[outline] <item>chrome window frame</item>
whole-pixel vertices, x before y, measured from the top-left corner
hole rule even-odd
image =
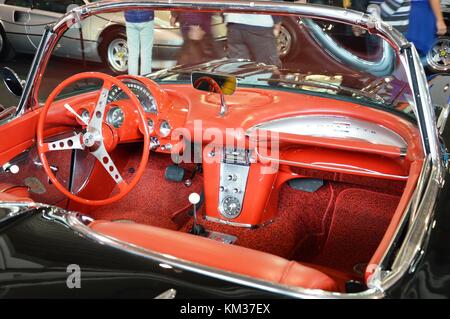
[[[104,236],[90,229],[73,213],[67,213],[63,219],[69,227],[91,239],[151,259],[168,263],[176,267],[260,289],[275,292],[289,297],[310,298],[381,298],[385,296],[385,291],[394,285],[411,268],[421,255],[423,242],[432,223],[434,206],[445,175],[443,166],[434,113],[430,98],[424,71],[414,47],[398,32],[388,25],[369,15],[354,11],[323,6],[287,3],[265,2],[231,1],[216,0],[209,2],[198,0],[177,0],[151,1],[111,1],[97,2],[77,8],[63,16],[58,22],[48,27],[42,39],[28,76],[24,91],[17,108],[16,117],[23,115],[28,108],[38,106],[37,93],[51,54],[60,37],[69,27],[90,16],[102,13],[131,9],[153,9],[157,10],[184,9],[204,10],[221,12],[224,7],[230,12],[251,13],[256,10],[268,14],[289,14],[327,20],[360,26],[380,36],[390,44],[399,55],[401,62],[408,72],[408,80],[411,88],[418,88],[414,98],[414,110],[419,119],[419,127],[426,156],[424,166],[431,169],[422,169],[418,185],[400,224],[393,238],[397,237],[402,225],[410,219],[408,231],[390,270],[379,267],[368,281],[369,289],[363,292],[354,294],[338,293],[284,286],[214,269],[148,250]],[[0,206],[14,206],[14,203],[0,203]],[[382,259],[381,266],[387,256]],[[410,57],[406,57],[409,51]]]

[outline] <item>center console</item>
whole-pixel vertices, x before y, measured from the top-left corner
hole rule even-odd
[[[252,156],[252,152],[246,149],[232,148],[217,148],[208,154],[209,158],[203,162],[203,166],[205,179],[205,203],[206,207],[205,218],[208,220],[241,227],[257,227],[270,222],[274,216],[275,210],[269,209],[269,198],[275,182],[277,172],[270,172]]]

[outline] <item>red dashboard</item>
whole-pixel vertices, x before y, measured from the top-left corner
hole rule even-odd
[[[271,221],[276,213],[277,190],[287,180],[304,176],[297,169],[308,169],[404,182],[408,179],[411,164],[421,158],[422,150],[417,127],[407,120],[384,111],[347,102],[316,96],[273,90],[239,88],[234,95],[225,97],[229,112],[222,116],[218,115],[220,99],[217,94],[199,91],[187,84],[166,84],[160,86],[147,78],[133,78],[140,81],[151,91],[158,108],[156,112],[146,113],[147,119],[153,121],[152,138],[158,142],[153,146],[156,152],[183,154],[184,148],[193,144],[202,145],[203,153],[202,157],[207,218],[240,226],[253,227]],[[374,124],[386,131],[399,136],[406,146],[378,144],[362,139],[342,136],[319,136],[304,134],[302,129],[292,132],[277,132],[279,153],[276,158],[258,151],[261,144],[273,144],[273,139],[261,138],[263,130],[257,130],[257,134],[250,137],[248,132],[259,125],[285,119],[311,117],[334,117],[339,121],[346,120]],[[40,110],[36,110],[16,121],[1,126],[2,136],[14,136],[14,146],[1,142],[0,158],[2,162],[31,146],[34,139],[36,120]],[[51,135],[77,123],[75,117],[61,106],[68,102],[80,113],[85,109],[93,112],[98,93],[94,92],[71,97],[54,103],[46,121],[46,134]],[[107,110],[117,106],[123,110],[125,119],[120,128],[110,127],[115,143],[128,143],[142,140],[142,129],[138,127],[138,115],[126,99],[108,104]],[[162,134],[159,128],[163,121],[169,123],[171,134]],[[223,205],[231,208],[232,213],[224,212]]]

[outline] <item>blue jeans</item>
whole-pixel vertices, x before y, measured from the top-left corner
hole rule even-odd
[[[154,26],[154,21],[148,21],[150,22],[134,23],[127,22],[126,27],[128,51],[128,73],[131,75],[145,75],[152,72],[152,55],[154,36],[153,38]],[[141,59],[141,67],[139,73],[139,55]]]

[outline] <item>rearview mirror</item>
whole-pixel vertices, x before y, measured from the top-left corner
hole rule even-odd
[[[201,72],[193,72],[191,75],[191,81],[194,88],[198,90],[220,94],[221,102],[219,116],[223,116],[227,113],[228,108],[225,101],[224,95],[231,95],[235,92],[236,88],[236,77],[231,75],[225,74],[221,74]]]
[[[13,94],[18,97],[21,97],[22,93],[23,93],[24,83],[15,72],[11,69],[7,67],[3,67],[1,70],[3,81],[8,90]]]
[[[193,87],[199,90],[227,95],[231,95],[235,92],[236,88],[236,77],[231,75],[201,72],[192,72],[191,79]]]

